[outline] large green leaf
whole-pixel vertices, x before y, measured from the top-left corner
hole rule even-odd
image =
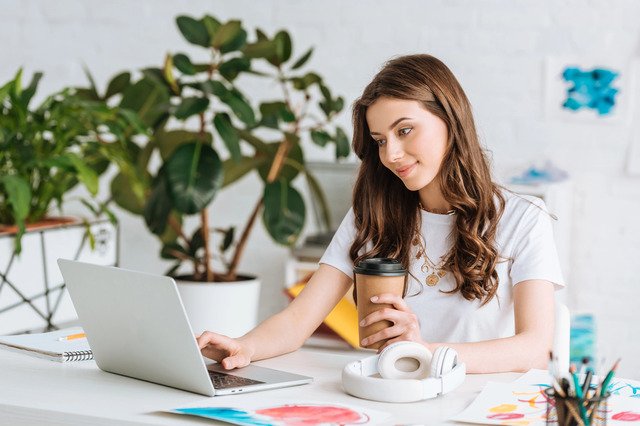
[[[18,222],[26,219],[28,214],[32,195],[30,187],[28,183],[22,177],[14,175],[6,175],[4,176],[0,176],[0,183],[7,195],[7,202],[11,205],[14,219]]]
[[[179,119],[184,120],[194,115],[199,114],[205,111],[209,105],[209,98],[193,97],[188,97],[183,99],[181,104],[177,107],[175,111],[174,116]]]
[[[158,176],[155,181],[150,195],[144,207],[144,216],[147,226],[151,232],[159,236],[165,232],[170,214],[172,209],[172,201],[168,192],[168,185],[166,177],[161,169]]]
[[[180,53],[173,56],[173,63],[177,69],[181,72],[186,75],[195,75],[196,71],[195,67],[188,56],[184,54]]]
[[[268,58],[275,57],[277,52],[276,43],[268,39],[264,39],[251,44],[246,45],[243,50],[245,56],[249,58]]]
[[[153,127],[160,121],[163,120],[169,106],[169,101],[170,95],[167,86],[163,85],[153,78],[146,77],[126,88],[123,93],[122,99],[120,103],[120,107],[132,110],[137,113],[140,118],[146,126]]]
[[[305,216],[305,205],[302,197],[298,191],[294,188],[285,179],[281,179],[265,186],[264,195],[264,200],[263,221],[268,232],[275,241],[283,245],[292,245],[297,239],[304,226]]]
[[[247,38],[247,32],[242,28],[233,39],[221,46],[220,50],[223,54],[236,51],[241,51],[246,44]]]
[[[340,127],[336,127],[336,140],[335,138],[336,145],[336,158],[345,157],[349,156],[350,148],[350,142],[348,137],[344,131]]]
[[[238,118],[249,126],[255,125],[255,114],[252,108],[241,92],[234,88],[228,90],[222,83],[217,85],[213,85],[214,94],[223,102],[228,105]]]
[[[225,160],[223,163],[223,172],[224,178],[222,186],[223,188],[233,183],[260,166],[265,163],[266,157],[259,155],[251,157],[244,156],[237,162],[231,159]]]
[[[207,206],[212,201],[222,184],[222,165],[218,155],[211,147],[198,142],[180,146],[168,160],[165,165],[168,185],[174,209],[181,213],[188,214],[195,214]]]
[[[68,158],[71,164],[77,173],[77,177],[80,182],[82,182],[92,195],[96,195],[98,191],[98,176],[80,157],[76,155],[71,153],[67,153],[64,157]]]
[[[289,109],[285,103],[281,101],[277,101],[275,102],[265,102],[260,105],[261,119],[261,125],[272,128],[277,129],[279,128],[279,121],[290,122],[295,121],[296,117]]]
[[[251,66],[250,59],[243,57],[237,57],[223,63],[219,66],[218,70],[223,77],[231,83],[241,72],[249,70]]]
[[[162,130],[155,133],[154,139],[162,159],[165,161],[172,155],[179,146],[198,140],[211,144],[212,140],[211,134],[207,132],[203,133],[181,130],[166,131]]]
[[[110,187],[111,196],[117,205],[126,210],[132,213],[142,215],[144,212],[144,201],[143,197],[138,196],[134,190],[134,185],[126,175],[122,173],[118,173],[111,182]]]
[[[179,16],[176,20],[179,30],[188,42],[204,47],[210,47],[210,42],[209,33],[205,24],[191,17],[185,16]]]
[[[282,30],[275,34],[275,36],[273,40],[275,44],[275,55],[267,59],[269,62],[276,66],[278,66],[286,62],[291,57],[292,49],[292,44],[291,39],[289,35],[286,31]]]
[[[107,99],[117,94],[121,93],[130,85],[130,81],[131,75],[129,72],[122,72],[114,77],[109,83],[105,94],[104,98]]]
[[[215,115],[213,122],[218,133],[221,137],[230,154],[232,159],[237,162],[241,159],[240,143],[240,139],[236,131],[231,122],[229,115],[225,113],[219,113]]]
[[[195,88],[201,90],[205,93],[213,95],[219,98],[226,96],[229,90],[220,82],[215,80],[207,80],[209,81],[202,82],[195,85]]]
[[[232,20],[224,24],[217,29],[215,36],[211,41],[211,46],[218,49],[224,45],[231,42],[239,35],[240,35],[242,30],[240,21],[236,20]]]
[[[314,143],[319,146],[324,147],[325,147],[328,142],[332,139],[330,135],[326,132],[322,130],[312,130],[311,133],[311,137]]]
[[[209,15],[205,15],[201,20],[201,21],[207,30],[209,37],[210,40],[213,40],[218,30],[221,26],[221,23],[215,18]]]

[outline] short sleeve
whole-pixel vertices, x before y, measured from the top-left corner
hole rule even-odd
[[[351,277],[353,276],[353,263],[349,254],[350,248],[355,238],[355,216],[351,208],[344,218],[333,237],[328,247],[319,262],[321,264],[323,263],[334,267]]]
[[[564,287],[565,283],[563,278],[553,234],[551,219],[544,202],[537,198],[533,204],[529,206],[521,218],[512,255],[512,262],[510,270],[510,275],[513,285],[526,280],[546,280],[555,284],[556,289]]]

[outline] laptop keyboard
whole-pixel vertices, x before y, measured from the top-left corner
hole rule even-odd
[[[208,371],[210,377],[213,384],[214,388],[221,389],[237,387],[255,384],[260,384],[264,382],[236,376],[212,371]]]

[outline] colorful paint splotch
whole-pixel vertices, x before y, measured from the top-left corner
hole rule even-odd
[[[323,424],[334,424],[338,425],[363,424],[368,422],[368,417],[364,414],[345,407],[318,405],[285,405],[283,406],[256,410],[257,413],[279,421],[289,426],[305,426]]]
[[[371,417],[359,409],[331,404],[283,404],[270,407],[251,409],[243,409],[228,407],[205,407],[181,408],[169,411],[173,413],[197,416],[243,426],[302,426],[325,425],[359,425],[371,423]]]
[[[613,420],[620,421],[636,422],[640,422],[640,413],[628,411],[623,411],[625,412],[620,412],[613,415],[612,418]]]
[[[619,89],[611,86],[618,77],[620,73],[604,68],[596,68],[589,70],[582,70],[577,67],[566,67],[562,73],[562,79],[571,85],[567,88],[566,94],[566,98],[562,106],[566,109],[573,111],[577,111],[584,108],[594,110],[601,116],[605,116],[611,114],[616,102],[616,96],[619,92]]]

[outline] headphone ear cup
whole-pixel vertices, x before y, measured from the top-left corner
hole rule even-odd
[[[424,379],[428,376],[432,362],[432,353],[424,346],[414,342],[403,341],[394,343],[388,346],[382,350],[378,357],[377,364],[377,370],[381,377],[385,379]]]
[[[431,364],[430,371],[430,377],[439,378],[451,371],[457,364],[457,360],[458,356],[456,351],[450,347],[440,346],[435,350]]]

